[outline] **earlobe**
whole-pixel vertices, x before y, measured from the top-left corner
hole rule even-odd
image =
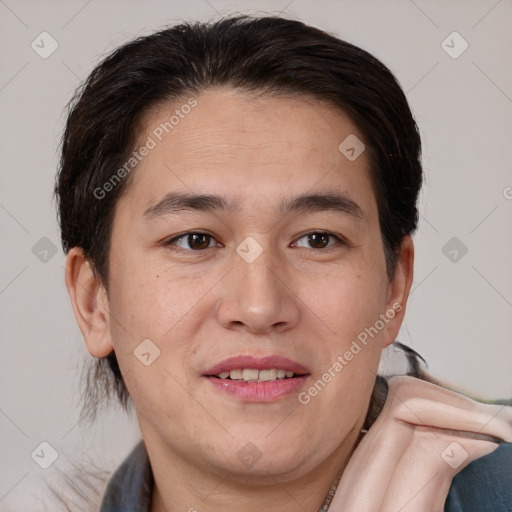
[[[90,264],[84,256],[82,249],[75,247],[68,252],[66,263],[65,281],[75,316],[89,352],[96,357],[104,357],[113,351],[113,347],[111,340],[109,324],[109,306],[106,291],[102,283],[94,274]]]
[[[396,339],[405,314],[406,306],[410,291],[413,279],[414,265],[414,245],[410,235],[406,235],[403,239],[398,257],[394,276],[389,282],[387,295],[385,315],[389,320],[386,324],[383,340],[383,348],[389,345]]]

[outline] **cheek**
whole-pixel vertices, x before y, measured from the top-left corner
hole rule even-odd
[[[111,284],[112,292],[111,313],[112,319],[111,326],[116,328],[120,326],[131,333],[134,339],[142,339],[153,336],[155,341],[158,345],[168,332],[173,329],[194,305],[197,301],[195,287],[191,287],[183,279],[173,279],[161,269],[155,268],[126,261],[119,262],[116,271],[112,275]]]
[[[385,307],[386,289],[386,282],[377,267],[361,265],[351,265],[343,268],[324,279],[321,284],[309,283],[308,292],[303,294],[304,301],[322,320],[332,338],[346,342],[356,338],[360,332],[374,324]]]
[[[194,327],[190,322],[190,310],[198,300],[195,293],[184,293],[183,284],[164,275],[147,271],[132,271],[130,279],[117,279],[113,295],[115,299],[111,305],[111,318],[110,327],[114,348],[125,383],[138,411],[145,417],[155,418],[157,425],[169,425],[184,413],[187,402],[190,398],[183,388],[186,379],[183,373],[183,367],[192,349],[189,341],[193,334]]]
[[[316,354],[321,364],[317,367],[313,389],[307,390],[304,402],[311,398],[311,406],[318,408],[317,413],[322,414],[325,409],[332,410],[332,421],[330,425],[353,423],[361,412],[371,393],[381,354],[383,330],[380,318],[385,308],[386,282],[382,275],[382,269],[376,266],[353,265],[350,269],[339,273],[335,280],[331,278],[329,286],[323,289],[316,288],[311,300],[317,303],[314,309],[328,328],[321,347]],[[368,261],[362,257],[363,262]]]
[[[377,372],[380,356],[380,346],[377,335],[370,343],[363,343],[356,338],[343,339],[330,346],[329,355],[325,362],[318,368],[308,386],[298,397],[301,404],[310,409],[309,415],[313,417],[325,417],[328,410],[328,419],[325,423],[325,429],[330,430],[335,438],[338,431],[351,428],[364,414],[364,408],[369,402]]]
[[[124,262],[119,262],[111,281],[110,328],[113,344],[123,375],[133,376],[132,385],[140,390],[141,397],[148,393],[152,394],[150,402],[155,400],[155,389],[176,389],[176,381],[172,379],[166,369],[182,381],[185,362],[197,348],[192,342],[198,329],[198,317],[194,312],[200,308],[200,300],[212,285],[205,281],[197,282],[193,279],[181,278],[164,271]],[[143,365],[149,358],[150,366]],[[145,391],[146,383],[152,387]],[[131,392],[129,381],[127,385]]]

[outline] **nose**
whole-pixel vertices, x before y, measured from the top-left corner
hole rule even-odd
[[[255,334],[268,334],[272,332],[281,332],[292,328],[298,323],[300,316],[300,299],[294,292],[290,272],[286,269],[285,264],[278,265],[277,258],[272,256],[269,251],[265,251],[254,261],[249,263],[235,253],[233,260],[233,268],[223,281],[224,289],[224,295],[217,312],[219,323],[227,329],[234,329]]]

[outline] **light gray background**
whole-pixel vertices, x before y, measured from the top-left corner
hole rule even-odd
[[[1,129],[1,167],[0,226],[1,230],[0,321],[2,347],[0,413],[1,457],[0,510],[21,510],[45,480],[54,481],[73,461],[87,456],[109,472],[121,462],[140,435],[135,421],[116,410],[102,416],[92,428],[77,424],[80,407],[77,391],[80,365],[88,355],[75,321],[64,284],[64,256],[60,247],[54,206],[51,199],[65,105],[76,87],[105,52],[134,37],[185,19],[209,20],[233,12],[283,12],[336,34],[372,52],[392,69],[404,87],[423,136],[426,184],[421,197],[421,220],[416,242],[415,281],[400,339],[416,349],[429,361],[431,373],[455,386],[487,398],[512,396],[512,171],[512,68],[510,60],[512,8],[511,0],[449,1],[406,0],[380,1],[253,1],[191,0],[181,3],[174,1],[38,1],[0,0],[0,28],[2,63],[0,82]],[[60,455],[50,469],[42,470],[29,455],[43,441],[49,442]],[[58,49],[45,61],[31,47],[31,42],[45,30],[58,42]],[[469,48],[455,60],[444,51],[440,43],[455,30],[469,43]],[[58,253],[43,263],[31,249],[45,236],[58,247]],[[469,249],[454,263],[441,250],[454,235]],[[30,510],[45,509],[32,504]],[[100,498],[90,495],[91,504]]]

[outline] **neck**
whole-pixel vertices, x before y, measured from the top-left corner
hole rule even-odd
[[[331,488],[345,467],[360,438],[360,432],[362,425],[358,423],[349,433],[335,451],[315,469],[294,479],[285,481],[278,476],[269,474],[263,481],[243,481],[234,473],[206,470],[202,467],[195,466],[175,454],[165,456],[166,451],[158,449],[152,451],[146,442],[155,482],[152,501],[151,512],[175,512],[179,511],[198,512],[219,511],[228,512],[241,511],[254,512],[263,510],[285,512],[307,511],[317,512],[325,502]]]

